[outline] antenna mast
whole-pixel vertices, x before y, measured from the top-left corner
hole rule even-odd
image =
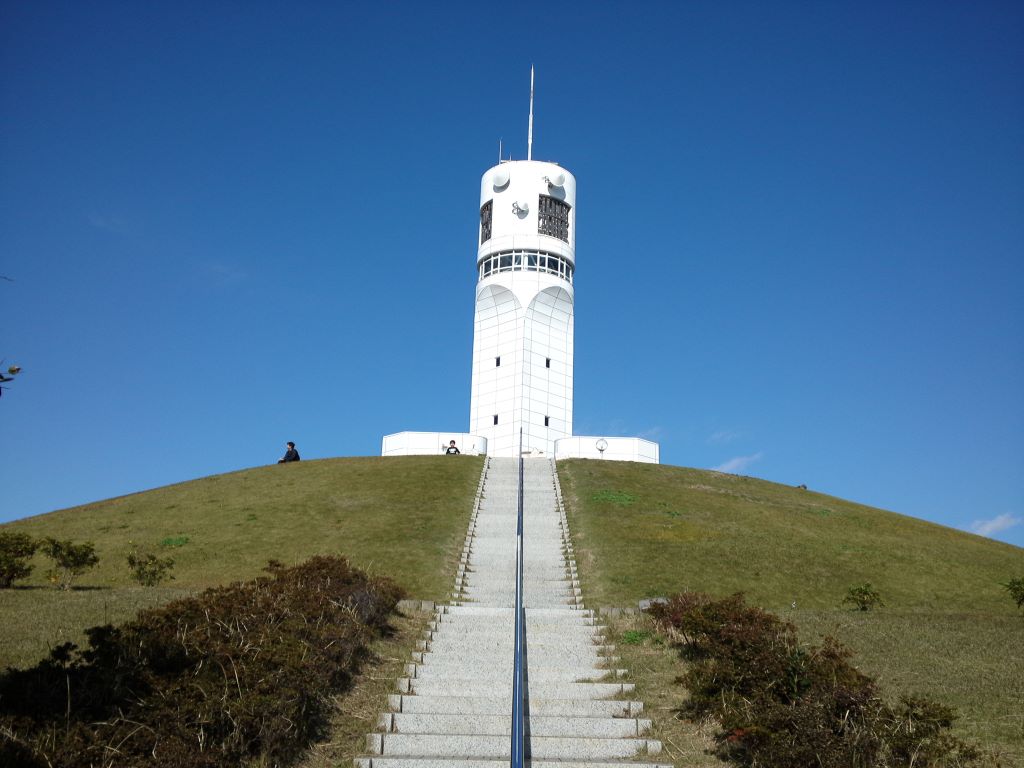
[[[530,99],[529,121],[528,134],[528,160],[532,160],[533,125],[533,112],[534,90],[534,68],[531,64],[531,76]]]

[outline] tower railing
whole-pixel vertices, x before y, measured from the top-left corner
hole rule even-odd
[[[524,523],[524,462],[522,454],[522,430],[520,430],[519,445],[517,517],[517,546],[516,569],[514,649],[513,680],[512,693],[511,768],[522,768],[524,764],[525,748],[524,705],[524,685],[525,671],[524,667],[525,647],[525,614],[523,603],[524,539],[523,533]]]

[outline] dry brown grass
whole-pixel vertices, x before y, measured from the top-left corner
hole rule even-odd
[[[396,680],[403,675],[405,664],[409,663],[417,641],[422,639],[432,614],[428,612],[408,612],[395,615],[391,624],[394,631],[387,637],[371,644],[371,657],[360,672],[350,690],[336,699],[329,739],[314,746],[297,768],[334,768],[351,766],[353,758],[365,753],[366,734],[376,731],[379,715],[388,710],[387,696],[396,692]]]
[[[617,655],[622,659],[621,666],[629,670],[629,679],[637,685],[634,697],[644,703],[644,718],[652,720],[651,738],[657,738],[662,742],[663,752],[656,757],[659,762],[671,762],[677,768],[722,768],[723,764],[705,752],[712,746],[713,724],[695,724],[678,717],[678,709],[685,696],[685,689],[674,682],[681,670],[674,653],[654,630],[653,622],[645,615],[628,615],[606,620],[609,641],[615,645]]]

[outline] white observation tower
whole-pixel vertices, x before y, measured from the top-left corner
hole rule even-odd
[[[527,161],[501,161],[484,173],[481,182],[479,232],[469,433],[486,436],[490,456],[518,456],[520,428],[523,452],[554,456],[555,440],[572,435],[573,391],[573,278],[575,263],[576,182],[572,174],[554,163],[532,161],[533,77],[532,69]]]
[[[573,276],[575,265],[576,186],[574,176],[554,163],[529,160],[501,162],[482,177],[470,417],[470,433],[486,436],[490,456],[518,456],[520,427],[524,452],[553,456],[555,440],[572,435],[573,391]]]
[[[481,178],[470,417],[469,433],[405,432],[385,436],[381,452],[384,456],[443,452],[450,438],[471,447],[471,451],[498,457],[518,457],[522,430],[522,452],[535,456],[601,458],[659,463],[658,444],[637,438],[573,436],[573,379],[574,289],[576,218],[576,179],[557,163],[532,160],[533,108],[533,73],[532,68],[527,160],[501,160]]]

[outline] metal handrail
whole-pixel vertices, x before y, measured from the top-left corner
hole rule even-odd
[[[524,704],[524,665],[525,615],[523,605],[523,580],[524,558],[523,538],[524,496],[524,463],[522,455],[522,430],[520,430],[520,442],[518,476],[517,541],[515,607],[515,620],[512,719],[511,768],[523,768],[525,753]]]

